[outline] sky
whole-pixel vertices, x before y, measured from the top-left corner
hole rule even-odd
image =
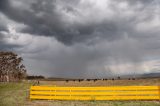
[[[159,72],[160,60],[160,0],[0,0],[0,51],[12,51],[22,56],[24,60],[23,62],[27,69],[28,75],[43,75],[49,77],[80,78],[107,78],[107,77],[133,74],[140,74],[154,72]]]

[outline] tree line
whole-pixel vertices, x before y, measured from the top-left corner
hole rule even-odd
[[[31,75],[30,77],[29,74],[26,78],[26,79],[31,80],[37,79],[35,80],[40,79],[45,79],[45,77],[41,75],[37,76]]]
[[[22,63],[23,60],[22,57],[18,56],[16,53],[10,52],[0,52],[0,82],[4,82],[17,81],[21,80],[26,77],[26,71],[25,67]]]

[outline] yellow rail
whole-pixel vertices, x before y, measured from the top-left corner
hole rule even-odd
[[[59,87],[41,86],[31,86],[30,91],[30,99],[40,99],[59,100],[160,100],[160,86],[123,86],[105,87]]]

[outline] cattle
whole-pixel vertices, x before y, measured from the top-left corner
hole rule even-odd
[[[69,82],[69,80],[66,80],[66,82]]]

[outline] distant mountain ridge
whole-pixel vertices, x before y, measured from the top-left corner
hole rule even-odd
[[[134,74],[129,75],[125,75],[121,76],[122,80],[124,77],[124,79],[129,78],[160,78],[160,72],[153,72],[155,73],[151,73],[137,74],[134,75]]]
[[[158,73],[150,73],[142,74],[141,77],[144,78],[148,78],[159,77],[160,79],[160,73],[156,72]]]

